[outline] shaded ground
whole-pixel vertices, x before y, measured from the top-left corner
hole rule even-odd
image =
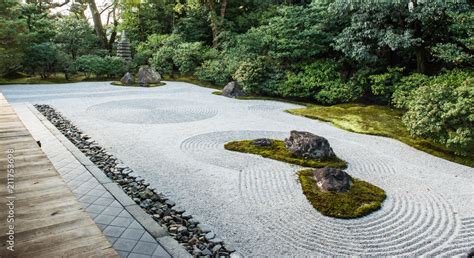
[[[214,231],[241,252],[247,255],[306,255],[329,254],[352,255],[407,255],[462,254],[474,246],[474,169],[432,156],[392,139],[348,132],[326,123],[292,115],[282,111],[300,106],[280,102],[257,100],[236,100],[210,94],[213,90],[178,82],[167,82],[167,86],[152,88],[137,88],[115,87],[106,82],[59,85],[30,85],[0,86],[1,90],[10,102],[25,102],[51,104],[73,122],[156,187],[160,189],[202,222],[211,225]],[[327,137],[338,157],[349,162],[348,172],[352,175],[386,190],[387,198],[380,210],[360,219],[346,220],[324,217],[312,207],[303,194],[296,173],[300,167],[252,155],[224,150],[224,142],[265,137],[280,139],[287,137],[290,130],[304,130]]]

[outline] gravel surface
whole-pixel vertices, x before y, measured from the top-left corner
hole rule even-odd
[[[210,94],[213,90],[178,82],[167,82],[166,86],[154,88],[131,88],[111,86],[104,82],[55,85],[24,85],[0,86],[2,92],[10,102],[30,102],[34,104],[50,104],[121,161],[201,222],[207,224],[213,232],[243,255],[464,255],[474,246],[474,169],[435,157],[388,138],[351,133],[334,127],[330,124],[288,114],[282,110],[299,106],[280,102],[256,100],[236,100]],[[267,137],[282,139],[288,136],[290,130],[309,131],[327,138],[338,156],[350,163],[347,173],[385,189],[388,197],[381,210],[359,219],[347,220],[324,217],[313,208],[303,195],[295,173],[299,167],[253,155],[226,151],[222,145],[227,141]]]

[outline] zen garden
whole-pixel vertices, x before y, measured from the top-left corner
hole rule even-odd
[[[229,0],[0,0],[0,92],[1,242],[0,257],[310,257],[329,256],[474,257],[474,1]]]

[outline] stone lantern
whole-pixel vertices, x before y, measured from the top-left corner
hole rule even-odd
[[[132,59],[130,43],[127,38],[126,35],[125,31],[123,31],[121,36],[121,40],[118,42],[117,47],[117,56],[123,58],[126,62],[130,62]]]

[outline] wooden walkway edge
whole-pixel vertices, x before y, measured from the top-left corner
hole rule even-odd
[[[95,223],[86,213],[66,184],[16,114],[0,92],[0,236],[0,257],[119,257]]]

